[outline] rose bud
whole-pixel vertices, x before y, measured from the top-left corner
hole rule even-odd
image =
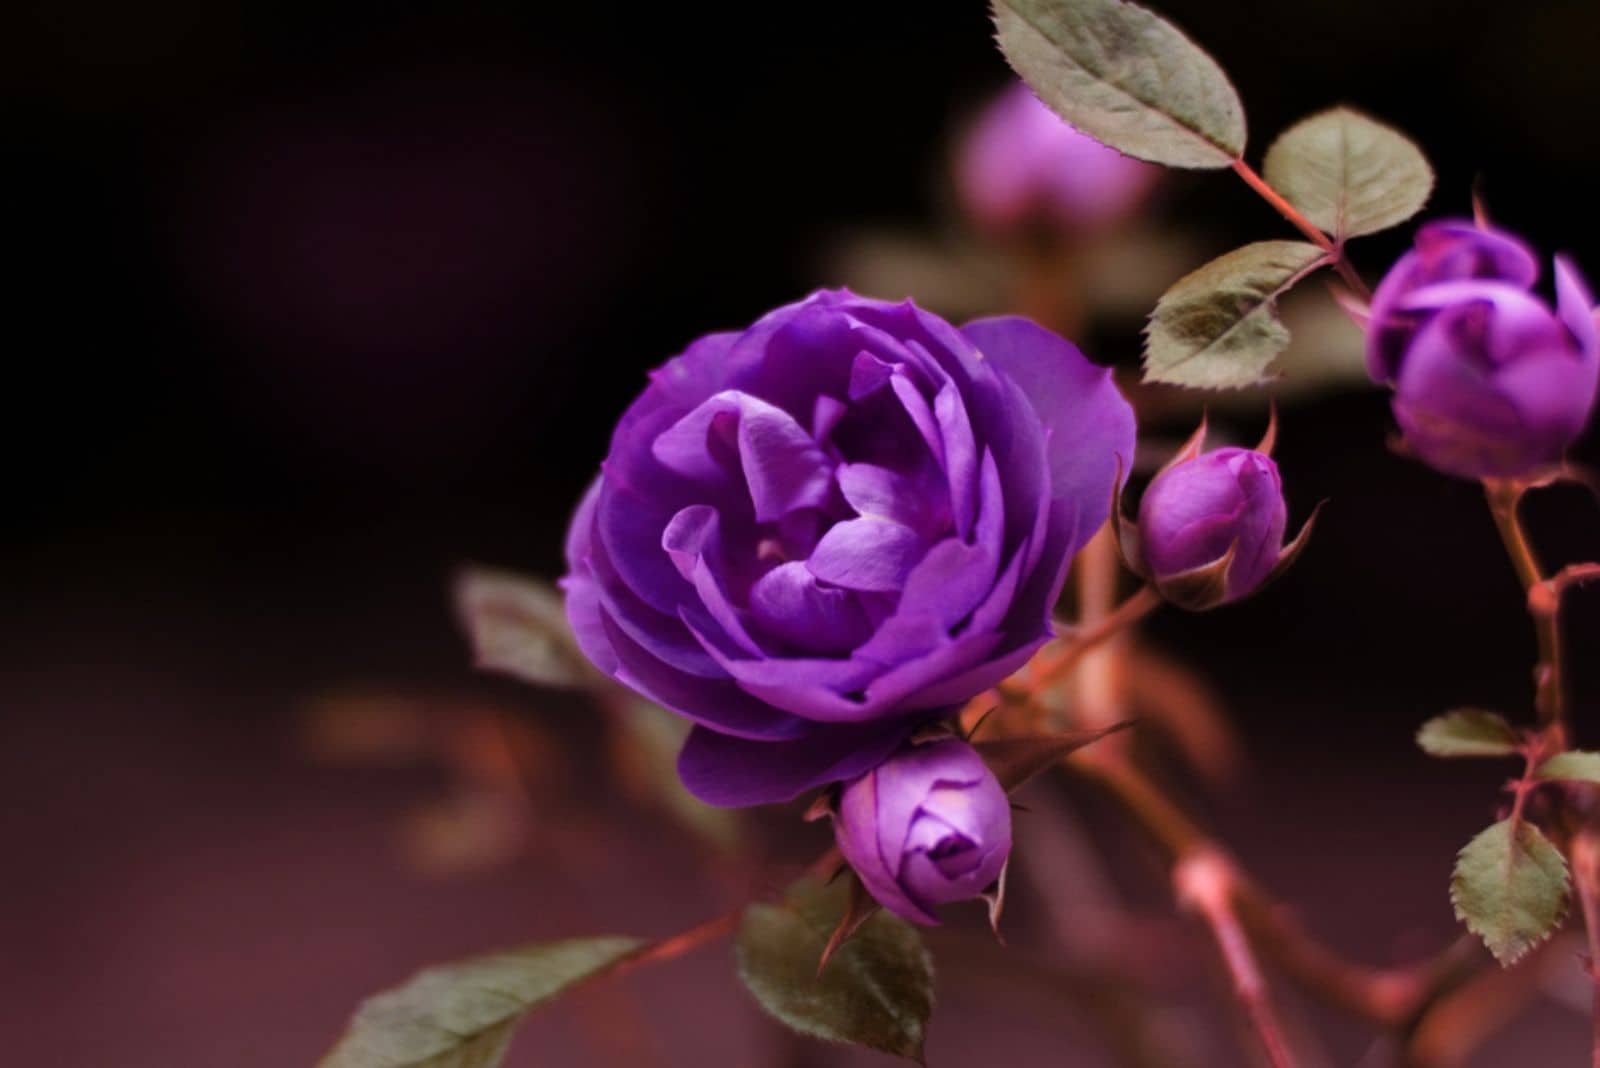
[[[1555,258],[1555,307],[1532,292],[1540,270],[1533,253],[1513,236],[1466,222],[1448,221],[1426,224],[1417,231],[1414,248],[1399,259],[1380,285],[1372,302],[1367,355],[1371,376],[1394,387],[1393,408],[1407,448],[1435,469],[1465,478],[1517,478],[1558,463],[1589,420],[1600,378],[1600,344],[1593,315],[1593,297],[1575,267],[1563,257]]]
[[[1278,469],[1270,454],[1274,431],[1255,449],[1229,447],[1202,453],[1205,425],[1152,481],[1141,499],[1137,526],[1119,518],[1116,535],[1131,568],[1148,580],[1167,601],[1195,612],[1235,601],[1256,591],[1291,562],[1304,546],[1312,525],[1309,521],[1290,546],[1283,545],[1288,514]]]
[[[567,611],[583,650],[600,670],[695,723],[680,755],[679,772],[689,790],[708,803],[729,806],[777,802],[867,772],[921,728],[1014,672],[1052,635],[1050,615],[1071,557],[1104,521],[1119,467],[1133,455],[1134,417],[1105,370],[1089,362],[1073,345],[1026,320],[999,317],[956,328],[907,302],[892,305],[838,290],[780,308],[744,331],[706,336],[656,371],[616,427],[602,472],[574,516],[568,539]]]
[[[941,905],[981,897],[998,883],[1012,845],[1010,804],[1005,791],[975,750],[960,738],[946,737],[905,747],[843,789],[834,819],[838,848],[877,902],[904,919],[925,924],[937,924],[933,910]]]
[[[956,177],[959,196],[968,214],[985,230],[1005,235],[1030,226],[1072,233],[1102,229],[1121,221],[1142,202],[1160,173],[1159,168],[1121,154],[1073,128],[1041,102],[1026,85],[1018,80],[1005,89],[981,114],[957,149]]]

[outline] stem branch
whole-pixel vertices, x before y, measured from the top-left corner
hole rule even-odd
[[[1210,927],[1233,983],[1235,993],[1260,1039],[1272,1068],[1294,1068],[1294,1062],[1269,999],[1265,982],[1234,908],[1234,873],[1230,862],[1218,852],[1207,850],[1192,854],[1177,864],[1173,872],[1173,882],[1180,899],[1197,909]]]
[[[1232,169],[1244,182],[1312,242],[1328,253],[1330,263],[1349,287],[1364,300],[1370,301],[1371,291],[1356,272],[1345,255],[1342,241],[1335,241],[1311,222],[1270,185],[1248,164],[1241,158],[1233,160]]]
[[[1527,593],[1539,648],[1539,662],[1536,672],[1536,710],[1540,727],[1557,734],[1558,748],[1564,747],[1565,730],[1559,604],[1561,586],[1590,577],[1585,568],[1579,568],[1579,578],[1561,579],[1561,585],[1551,590],[1520,520],[1519,506],[1525,487],[1515,481],[1485,480],[1485,488],[1490,510],[1515,570]],[[1543,611],[1553,591],[1555,604]]]

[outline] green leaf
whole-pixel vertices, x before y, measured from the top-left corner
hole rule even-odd
[[[1417,744],[1430,755],[1442,758],[1515,755],[1519,750],[1520,740],[1514,728],[1501,716],[1493,712],[1480,709],[1466,708],[1452,711],[1428,720],[1419,730],[1416,737]]]
[[[1534,773],[1534,778],[1545,780],[1562,780],[1600,784],[1600,752],[1574,750],[1555,754],[1540,765]]]
[[[1245,117],[1238,95],[1217,62],[1170,23],[1142,7],[1119,0],[994,0],[993,13],[999,46],[1011,65],[1044,102],[1080,131],[1127,155],[1176,168],[1224,168],[1242,155],[1246,138]]]
[[[837,880],[827,887],[809,878],[793,885],[782,904],[755,904],[745,911],[735,946],[739,977],[765,1011],[796,1031],[820,1039],[858,1045],[922,1062],[925,1028],[933,1006],[933,962],[915,928],[883,910],[864,921],[849,940],[838,946],[819,976],[818,962],[849,907],[850,880]]]
[[[1450,894],[1457,918],[1482,940],[1502,966],[1510,966],[1551,935],[1565,917],[1568,897],[1568,872],[1564,858],[1537,827],[1523,820],[1508,820],[1499,821],[1476,836],[1460,851],[1450,885]]]
[[[400,987],[364,1001],[337,1046],[319,1062],[319,1068],[493,1068],[501,1063],[516,1027],[526,1013],[570,987],[618,963],[642,945],[637,939],[615,936],[543,943],[463,962],[428,968]]]
[[[1318,227],[1341,238],[1377,232],[1402,222],[1419,212],[1432,192],[1435,177],[1427,160],[1415,144],[1398,131],[1350,108],[1338,107],[1311,116],[1290,128],[1268,149],[1263,166],[1263,178]]]
[[[578,647],[567,620],[562,596],[550,585],[535,579],[491,569],[469,568],[458,576],[454,589],[458,615],[469,635],[478,667],[506,674],[537,685],[560,688],[576,688],[593,680],[595,674]]]
[[[1246,245],[1208,263],[1176,282],[1160,299],[1146,328],[1145,380],[1194,388],[1220,389],[1246,387],[1263,382],[1267,366],[1289,343],[1289,333],[1277,316],[1275,301],[1299,280],[1328,260],[1323,250],[1307,242],[1267,241]]]

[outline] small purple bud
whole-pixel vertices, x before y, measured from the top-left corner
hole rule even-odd
[[[959,147],[956,178],[963,206],[980,227],[993,233],[1009,233],[1031,224],[1072,233],[1100,229],[1120,221],[1140,204],[1160,173],[1158,168],[1121,154],[1074,129],[1037,99],[1020,80],[1004,90],[983,112]]]
[[[1465,478],[1516,478],[1558,463],[1589,420],[1600,378],[1600,344],[1593,315],[1593,297],[1578,271],[1562,257],[1555,258],[1555,305],[1531,292],[1540,270],[1533,253],[1515,237],[1463,221],[1430,222],[1418,230],[1413,249],[1395,263],[1373,296],[1368,341],[1368,365],[1374,380],[1394,386],[1393,409],[1409,449],[1435,469]]]
[[[1150,581],[1170,602],[1199,611],[1239,599],[1255,591],[1273,574],[1283,556],[1287,511],[1276,463],[1264,453],[1234,446],[1179,459],[1153,479],[1140,502],[1136,552]]]
[[[950,737],[906,746],[870,772],[845,785],[834,823],[839,848],[874,898],[897,916],[926,925],[939,922],[932,911],[940,905],[980,897],[998,881],[1012,848],[1010,803],[1000,783],[971,746],[958,738]]]

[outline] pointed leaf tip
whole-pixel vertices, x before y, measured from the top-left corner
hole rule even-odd
[[[545,943],[456,963],[428,968],[403,985],[373,997],[360,1006],[342,1039],[319,1063],[319,1068],[494,1068],[502,1062],[517,1025],[528,1012],[572,986],[615,965],[643,946],[639,940],[625,937],[600,937]]]
[[[1127,720],[1102,729],[996,739],[975,743],[974,747],[1008,793],[1012,793],[1069,754],[1110,734],[1132,727],[1136,721]]]
[[[999,46],[1009,63],[1042,100],[1076,129],[1129,156],[1172,167],[1210,169],[1227,167],[1242,155],[1246,138],[1245,116],[1238,94],[1217,62],[1173,25],[1145,8],[1120,0],[993,0],[992,11]]]

